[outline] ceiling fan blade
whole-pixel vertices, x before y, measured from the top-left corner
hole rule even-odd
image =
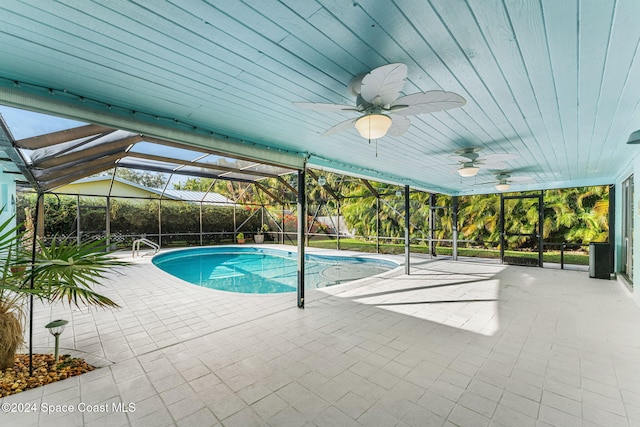
[[[373,70],[364,77],[361,84],[360,93],[363,99],[369,103],[382,106],[392,104],[398,97],[403,88],[407,74],[407,65],[400,63],[395,63],[379,67]]]
[[[351,119],[344,121],[337,124],[326,131],[321,135],[323,136],[327,136],[335,134],[349,129],[353,129],[354,127],[355,119]]]
[[[392,111],[394,107],[407,106],[406,108],[397,108],[397,112],[394,111],[395,114],[404,115],[413,115],[430,113],[445,110],[462,106],[466,104],[466,100],[461,96],[455,93],[435,90],[426,92],[412,94],[398,98],[391,106]]]
[[[493,154],[481,155],[478,159],[478,161],[483,161],[481,162],[489,163],[502,162],[512,160],[518,158],[519,156],[513,154],[501,153],[496,153],[498,154]]]
[[[294,102],[293,105],[299,108],[312,110],[319,111],[330,112],[334,112],[353,111],[358,112],[357,108],[353,106],[341,104],[316,103],[298,102]]]
[[[392,125],[388,130],[387,134],[391,136],[400,136],[407,131],[411,124],[410,120],[404,116],[390,115],[392,119]]]
[[[449,155],[448,158],[452,160],[450,161],[456,161],[460,163],[465,162],[471,162],[472,160],[466,157],[465,157],[458,155]]]
[[[521,183],[528,182],[535,182],[533,178],[529,176],[517,176],[515,177],[511,177],[507,179],[507,181],[512,182],[517,182]]]
[[[464,153],[458,151],[458,152],[448,155],[448,157],[459,162],[477,162],[479,161],[477,151],[472,152]]]
[[[495,161],[496,162],[491,162],[479,161],[478,164],[485,168],[493,170],[503,170],[507,168],[509,167],[506,163]]]

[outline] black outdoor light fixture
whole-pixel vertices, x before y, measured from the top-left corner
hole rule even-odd
[[[627,143],[628,144],[640,144],[640,130],[635,130],[637,131],[632,132],[629,137]]]
[[[69,321],[60,319],[51,322],[44,326],[49,330],[49,331],[55,338],[55,344],[54,363],[57,363],[58,359],[59,349],[59,337],[64,330],[66,325]]]

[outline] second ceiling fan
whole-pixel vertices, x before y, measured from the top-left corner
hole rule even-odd
[[[506,169],[507,165],[503,162],[517,158],[519,156],[505,153],[498,153],[494,154],[480,155],[481,147],[467,147],[455,151],[452,157],[458,162],[456,165],[458,174],[463,177],[472,177],[476,175],[480,169],[480,166],[484,166],[489,169]]]
[[[347,130],[355,126],[361,136],[366,139],[377,139],[386,135],[399,136],[406,132],[411,123],[407,116],[430,113],[463,106],[466,102],[464,98],[456,93],[436,90],[400,96],[407,77],[407,65],[400,63],[393,63],[376,68],[368,73],[357,76],[350,81],[349,88],[351,92],[356,98],[356,105],[298,102],[294,103],[297,107],[326,112],[352,112],[359,113],[358,117],[341,122],[327,130],[323,135],[330,135]]]

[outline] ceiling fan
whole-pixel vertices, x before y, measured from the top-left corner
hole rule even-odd
[[[496,190],[501,191],[507,191],[511,188],[511,183],[519,183],[534,182],[533,178],[528,176],[519,176],[513,177],[510,172],[506,171],[502,171],[495,174],[497,182],[495,186]]]
[[[476,175],[480,169],[480,166],[485,166],[490,169],[506,169],[507,165],[503,162],[517,158],[518,156],[504,153],[496,154],[490,154],[482,156],[478,154],[482,147],[470,147],[461,149],[455,151],[453,157],[459,162],[455,165],[459,166],[456,171],[463,177],[472,177]]]
[[[430,113],[463,106],[467,102],[464,98],[456,93],[437,90],[416,93],[400,97],[407,75],[407,65],[400,63],[393,63],[376,68],[368,73],[354,77],[348,86],[351,92],[356,98],[356,105],[297,102],[293,104],[300,108],[329,112],[352,112],[359,113],[359,117],[341,122],[324,132],[323,136],[330,135],[347,130],[354,126],[364,139],[377,139],[386,135],[399,136],[406,132],[411,123],[406,116]]]

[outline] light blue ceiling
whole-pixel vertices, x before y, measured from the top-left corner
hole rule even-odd
[[[640,64],[638,59],[640,4],[639,0],[395,0],[180,1],[53,1],[29,0],[0,2],[0,103],[112,126],[290,166],[300,165],[306,156],[310,165],[453,194],[493,191],[494,174],[486,167],[474,178],[459,178],[451,154],[457,149],[472,146],[483,147],[481,154],[508,153],[520,156],[507,162],[513,176],[530,176],[535,182],[512,185],[513,190],[612,183],[640,149],[625,143],[629,134],[640,127]],[[326,137],[321,134],[336,123],[353,116],[297,109],[292,102],[356,103],[346,87],[353,76],[394,61],[409,66],[404,94],[437,89],[457,92],[468,101],[463,108],[411,117],[412,127],[401,137],[387,136],[370,144],[354,130]]]

